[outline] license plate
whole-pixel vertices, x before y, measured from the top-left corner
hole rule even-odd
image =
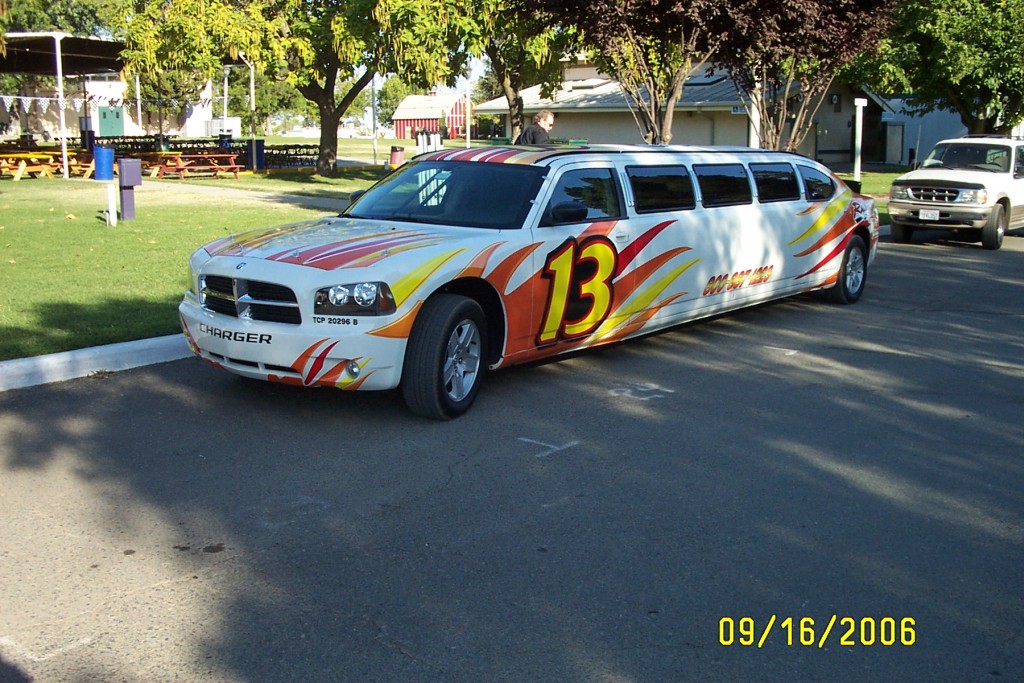
[[[935,221],[939,220],[940,216],[939,210],[933,209],[921,209],[919,216],[920,220],[925,221]]]

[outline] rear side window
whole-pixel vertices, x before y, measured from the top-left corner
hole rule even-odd
[[[586,220],[596,220],[608,218],[618,218],[622,216],[618,187],[611,168],[596,168],[594,169],[575,169],[565,172],[558,181],[550,202],[550,207],[567,202],[578,202],[587,208]]]
[[[684,166],[658,166],[654,167],[627,167],[627,173],[635,200],[636,212],[641,213],[662,212],[691,209],[695,208],[695,194],[691,178]]]
[[[809,201],[820,201],[829,199],[835,194],[836,186],[833,180],[827,175],[815,169],[804,166],[799,166],[800,174],[803,179]]]
[[[748,175],[742,164],[714,164],[712,165],[695,165],[693,169],[698,181],[701,193],[702,203],[705,207],[713,207],[746,204],[752,203],[752,193]]]
[[[794,168],[790,165],[785,163],[751,163],[749,167],[755,181],[759,202],[764,203],[770,202],[799,200],[801,196],[799,185]]]

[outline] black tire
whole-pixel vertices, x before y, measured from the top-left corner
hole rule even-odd
[[[480,306],[473,299],[451,294],[439,294],[429,299],[420,311],[410,336],[406,351],[401,386],[404,400],[411,411],[422,416],[439,420],[448,420],[463,414],[471,407],[478,393],[486,367],[485,316]]]
[[[838,275],[838,280],[835,285],[828,290],[828,297],[832,302],[842,304],[853,304],[859,300],[866,284],[868,253],[864,240],[859,235],[852,235],[843,256],[843,260]]]
[[[993,250],[997,250],[1002,246],[1003,240],[1007,227],[1007,218],[1004,206],[1001,204],[996,204],[988,221],[981,231],[981,243],[985,249]]]
[[[903,244],[911,242],[914,232],[914,228],[905,224],[899,223],[892,221],[890,226],[891,234],[891,238],[894,243],[899,243]]]

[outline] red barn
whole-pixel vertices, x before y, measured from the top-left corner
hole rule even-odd
[[[466,132],[465,124],[466,114],[466,95],[462,93],[432,93],[428,95],[411,95],[406,97],[396,109],[392,117],[396,138],[414,138],[418,132],[439,133],[442,118],[447,129],[447,136],[451,138],[464,137]]]

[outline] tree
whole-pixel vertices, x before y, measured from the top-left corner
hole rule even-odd
[[[455,0],[354,0],[343,3],[330,0],[118,0],[118,27],[127,40],[125,55],[129,70],[163,70],[189,63],[198,71],[212,77],[219,71],[221,60],[242,56],[261,73],[270,73],[291,83],[305,98],[316,105],[321,126],[321,137],[317,168],[319,174],[333,174],[337,151],[337,128],[341,118],[377,73],[401,73],[408,81],[430,85],[440,82],[453,83],[467,59]]]
[[[886,0],[735,0],[732,12],[733,24],[723,39],[714,60],[743,89],[744,105],[759,134],[761,146],[770,149],[795,150],[813,128],[815,115],[838,71],[865,49],[874,48],[891,22]]]
[[[571,28],[559,26],[552,15],[540,7],[533,7],[525,10],[514,5],[514,0],[472,0],[469,12],[476,22],[466,27],[467,45],[474,54],[486,55],[500,94],[504,96],[509,106],[509,123],[513,139],[526,127],[521,90],[534,85],[541,85],[542,94],[550,97],[562,81],[562,61],[573,49],[574,33]]]
[[[675,105],[681,95],[684,82],[693,70],[706,63],[717,50],[721,37],[733,18],[729,4],[720,0],[690,0],[686,2],[654,0],[515,0],[523,12],[548,12],[565,27],[574,27],[582,33],[583,44],[590,49],[597,67],[617,79],[631,106],[643,139],[650,144],[665,144],[671,140]]]
[[[970,133],[1007,133],[1024,119],[1024,63],[1020,56],[1024,43],[1024,0],[911,0],[900,4],[895,11],[895,22],[877,54],[864,56],[857,62],[857,71],[881,91],[910,94],[910,100],[925,112],[940,109],[957,112]]]

